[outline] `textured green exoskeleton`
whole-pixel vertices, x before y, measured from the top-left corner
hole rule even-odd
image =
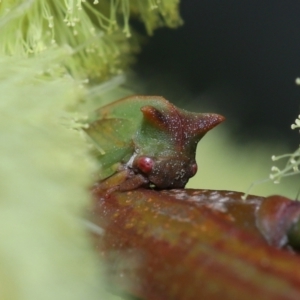
[[[193,113],[178,108],[162,97],[156,96],[138,96],[129,97],[116,101],[97,110],[94,116],[95,120],[91,122],[85,131],[94,142],[99,150],[100,155],[102,187],[104,189],[118,188],[122,191],[134,189],[140,186],[160,188],[183,188],[186,184],[190,177],[194,176],[197,171],[197,165],[195,159],[195,155],[197,144],[204,135],[208,131],[224,120],[222,116],[210,113]]]

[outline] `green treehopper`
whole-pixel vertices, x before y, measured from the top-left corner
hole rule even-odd
[[[195,159],[195,155],[197,144],[206,133],[224,120],[223,116],[211,113],[196,113],[177,108],[163,97],[157,96],[145,96],[135,95],[116,101],[97,110],[94,115],[94,120],[89,123],[85,131],[94,142],[99,150],[99,158],[101,166],[100,178],[102,182],[101,188],[112,191],[118,189],[122,191],[132,190],[141,186],[160,189],[175,188],[183,188],[191,177],[197,172],[197,165]]]

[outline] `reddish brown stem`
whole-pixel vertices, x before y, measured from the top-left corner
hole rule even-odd
[[[285,198],[275,203],[282,209],[274,211],[269,198],[249,196],[245,203],[240,198],[241,194],[236,192],[197,190],[184,190],[156,191],[145,189],[140,189],[130,192],[115,192],[107,196],[100,191],[95,192],[95,202],[91,220],[105,230],[103,235],[94,235],[97,248],[108,262],[110,278],[114,283],[122,287],[130,293],[145,299],[153,300],[234,299],[300,299],[300,259],[296,254],[269,245],[268,237],[272,237],[272,245],[281,246],[282,238],[297,220],[299,205],[291,209],[291,201]],[[285,216],[284,224],[280,225],[275,219]]]

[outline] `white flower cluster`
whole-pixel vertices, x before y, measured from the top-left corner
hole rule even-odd
[[[281,178],[289,176],[298,174],[300,173],[299,169],[300,161],[300,146],[294,153],[286,154],[278,156],[273,155],[272,158],[273,161],[277,161],[283,159],[287,159],[287,162],[284,168],[280,169],[276,166],[272,166],[271,170],[270,179],[275,183],[279,183]],[[300,128],[300,114],[296,120],[295,119],[295,124],[292,124],[291,127],[293,129]]]
[[[293,129],[300,128],[300,115],[297,116],[299,117],[295,120],[295,124],[293,124],[291,125],[291,129]]]

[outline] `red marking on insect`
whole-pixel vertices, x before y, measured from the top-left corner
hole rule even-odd
[[[143,156],[137,159],[137,168],[142,171],[142,172],[147,174],[151,172],[153,168],[154,164],[154,162],[151,158]]]
[[[195,163],[191,165],[191,176],[193,176],[197,173],[198,167],[196,163]]]

